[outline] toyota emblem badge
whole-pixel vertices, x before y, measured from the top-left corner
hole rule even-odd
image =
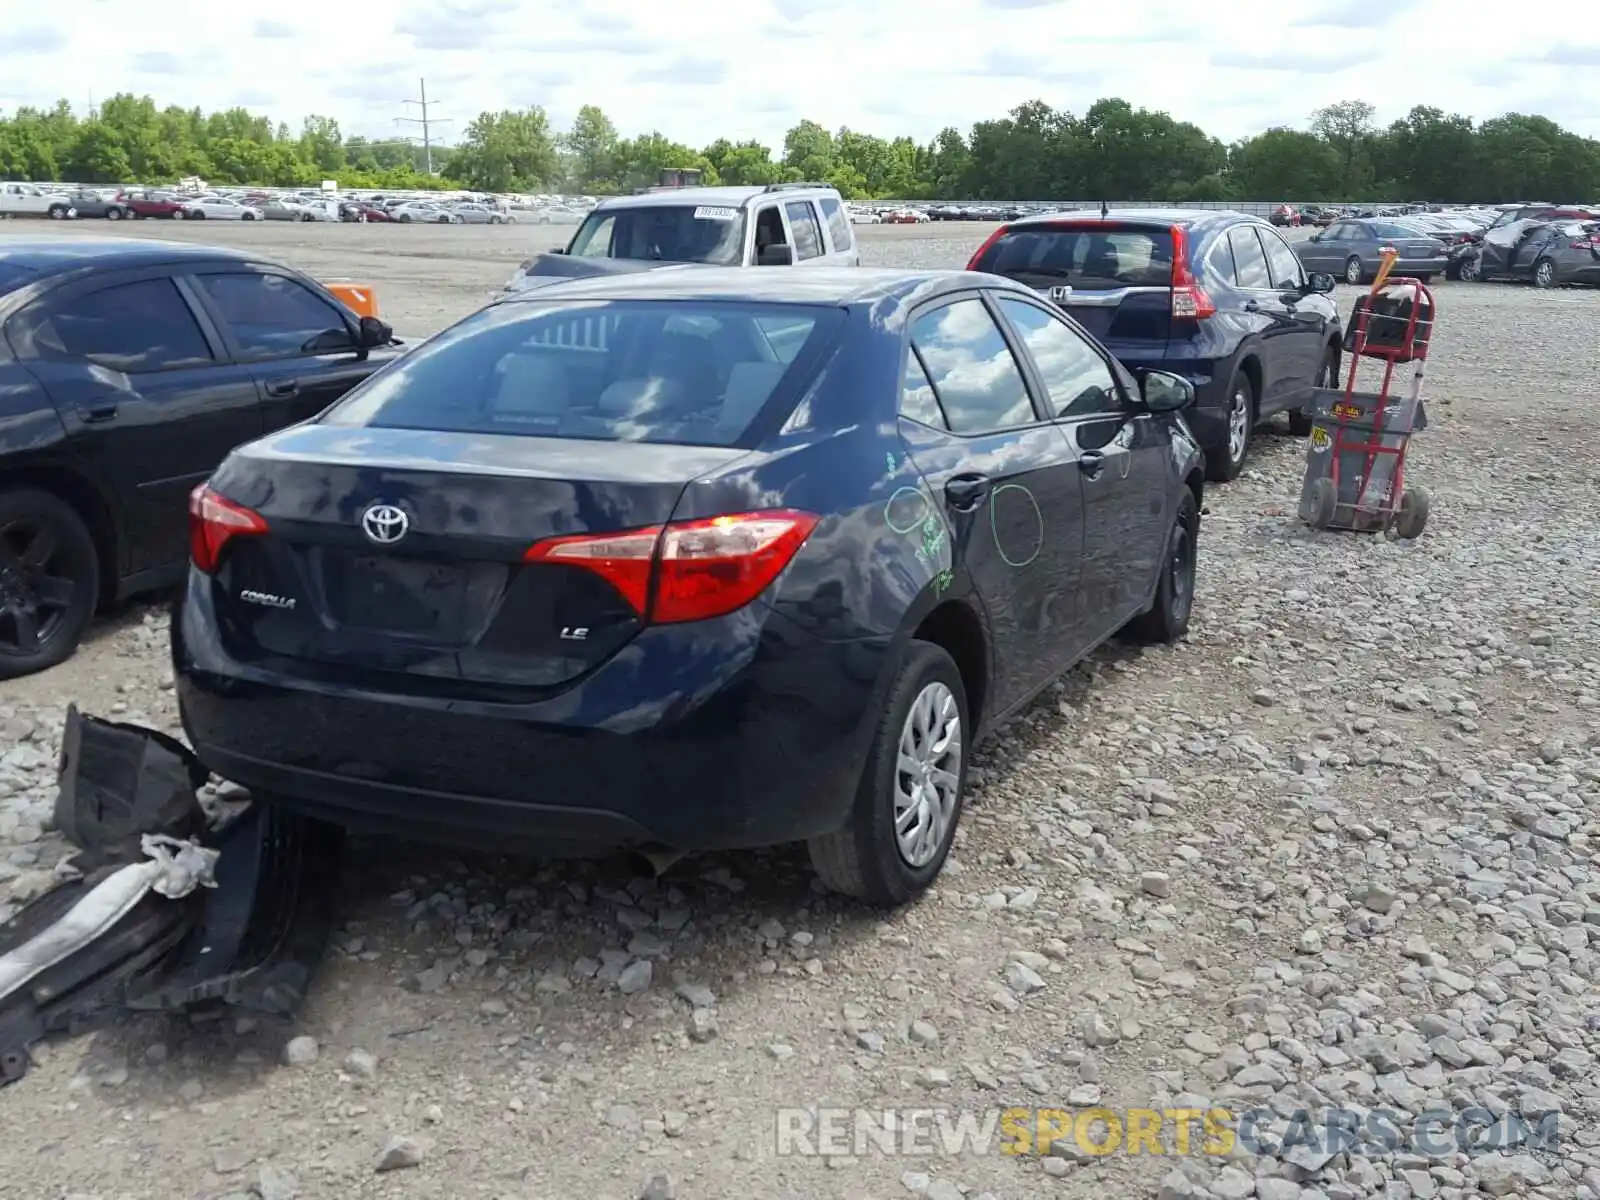
[[[371,542],[381,545],[392,545],[400,541],[409,530],[409,517],[401,508],[390,504],[374,504],[363,513],[361,520],[362,529]]]

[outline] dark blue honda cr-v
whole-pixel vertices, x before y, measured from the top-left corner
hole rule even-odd
[[[1293,433],[1309,434],[1312,387],[1338,380],[1341,336],[1337,307],[1328,297],[1335,285],[1332,275],[1308,274],[1284,238],[1267,221],[1236,212],[1153,209],[1040,215],[1002,225],[974,254],[968,269],[1006,276],[1037,290],[1066,311],[1130,368],[1161,369],[1189,379],[1198,399],[1188,419],[1206,453],[1208,477],[1219,482],[1235,479],[1246,461],[1254,428],[1277,412],[1288,412]]]

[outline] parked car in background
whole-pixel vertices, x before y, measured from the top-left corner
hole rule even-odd
[[[603,202],[586,217],[565,249],[527,259],[508,283],[505,291],[525,291],[575,277],[633,272],[685,266],[798,267],[859,266],[860,252],[842,199],[834,188],[813,184],[777,184],[765,186],[664,188]]]
[[[463,224],[503,224],[509,220],[508,214],[482,204],[465,203],[456,205],[450,210]]]
[[[1344,220],[1293,245],[1293,249],[1308,270],[1334,273],[1353,286],[1375,279],[1381,261],[1380,252],[1391,245],[1399,254],[1393,273],[1420,278],[1425,282],[1447,270],[1449,259],[1445,244],[1439,237],[1391,219]]]
[[[416,202],[402,202],[391,209],[390,214],[393,220],[399,223],[461,223],[461,220],[448,210],[430,203]]]
[[[888,906],[915,896],[938,876],[956,832],[974,743],[1098,644],[1121,631],[1166,642],[1185,636],[1192,604],[1202,484],[1199,451],[1178,414],[1194,396],[1184,380],[1153,372],[1138,381],[1069,319],[1022,287],[990,275],[845,269],[796,272],[685,269],[577,281],[493,304],[432,339],[316,419],[235,450],[194,498],[193,563],[171,638],[183,726],[200,759],[269,803],[430,841],[549,853],[628,846],[690,851],[807,841],[817,873],[837,891]]]
[[[216,195],[204,195],[182,202],[178,216],[184,219],[201,220],[207,219],[224,220],[253,221],[263,219],[263,214],[260,210],[230,198]]]
[[[45,217],[58,220],[67,219],[75,215],[70,198],[65,192],[50,186],[42,186],[24,182],[0,182],[0,217]]]
[[[377,204],[357,201],[353,202],[348,201],[340,204],[339,215],[341,221],[350,222],[367,222],[386,223],[395,220],[389,211]]]
[[[1310,432],[1314,387],[1337,379],[1342,335],[1336,305],[1327,297],[1336,284],[1331,276],[1305,271],[1288,243],[1267,221],[1239,213],[1172,209],[1137,209],[1034,216],[1002,226],[972,257],[968,268],[1018,280],[1059,306],[1130,368],[1167,370],[1190,381],[1198,392],[1195,407],[1185,415],[1206,453],[1209,478],[1230,481],[1244,468],[1256,426],[1278,412],[1288,412],[1291,429],[1300,436]]]
[[[284,198],[270,197],[260,201],[257,206],[262,215],[263,219],[301,222],[313,220],[302,205]]]
[[[1600,221],[1559,220],[1551,221],[1530,221],[1519,227],[1515,224],[1494,231],[1472,250],[1472,257],[1462,265],[1460,278],[1468,281],[1513,280],[1530,282],[1537,288],[1549,288],[1565,284],[1600,284]]]
[[[188,494],[236,444],[315,414],[400,351],[382,322],[360,320],[320,285],[290,268],[220,247],[90,236],[0,238],[0,539],[9,553],[0,563],[0,679],[38,671],[69,657],[99,604],[177,581],[187,553],[185,506]]]
[[[105,192],[87,188],[73,190],[67,194],[74,216],[80,219],[98,219],[121,220],[129,215],[126,207],[116,198],[114,192],[109,198]]]
[[[1300,225],[1302,218],[1300,212],[1293,206],[1286,204],[1280,204],[1273,209],[1269,217],[1269,221],[1273,226],[1287,227]]]
[[[124,190],[117,195],[117,202],[132,216],[137,219],[153,218],[182,219],[184,199],[170,192],[152,189]]]

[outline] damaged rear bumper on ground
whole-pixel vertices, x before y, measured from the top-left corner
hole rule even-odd
[[[337,827],[260,805],[209,816],[196,796],[208,774],[185,746],[160,732],[85,716],[71,709],[63,742],[55,823],[80,851],[64,864],[60,883],[0,925],[0,1087],[24,1077],[30,1065],[29,1047],[50,1036],[86,1032],[130,1011],[184,1011],[224,1004],[259,1013],[289,1016],[303,1000],[328,940],[344,835]]]

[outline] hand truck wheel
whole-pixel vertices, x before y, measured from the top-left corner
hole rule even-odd
[[[1420,536],[1424,530],[1428,519],[1430,508],[1430,495],[1426,490],[1407,488],[1402,494],[1400,503],[1393,521],[1393,529],[1400,539],[1411,540]]]
[[[1310,514],[1308,522],[1313,528],[1320,530],[1330,528],[1336,515],[1338,506],[1338,487],[1332,479],[1324,477],[1316,480],[1313,484],[1310,496]]]

